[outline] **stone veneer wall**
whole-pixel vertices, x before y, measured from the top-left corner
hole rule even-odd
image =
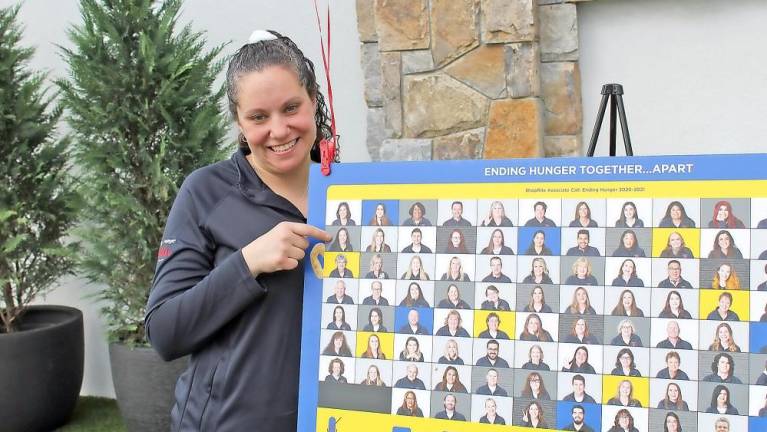
[[[575,2],[589,0],[356,0],[367,111],[367,144],[372,160],[406,160],[500,158],[575,155],[582,153],[581,136],[582,121],[580,81],[578,63],[578,34]]]

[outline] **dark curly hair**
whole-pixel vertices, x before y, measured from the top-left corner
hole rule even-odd
[[[320,140],[330,138],[332,134],[330,123],[330,118],[324,96],[320,93],[313,62],[307,58],[294,42],[290,38],[272,30],[267,30],[277,39],[260,41],[243,45],[231,58],[228,65],[226,76],[228,107],[233,118],[237,119],[237,112],[238,90],[237,83],[240,77],[252,71],[263,71],[267,66],[280,65],[285,66],[295,71],[302,86],[317,103],[317,109],[315,115],[315,121],[317,129],[317,136],[311,150],[311,159],[316,162],[320,162],[320,155],[319,144]],[[238,138],[239,146],[249,152],[244,136],[240,134]]]

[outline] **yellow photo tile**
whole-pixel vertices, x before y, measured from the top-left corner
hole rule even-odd
[[[724,313],[724,316],[730,315],[733,318],[727,320],[749,321],[750,301],[750,291],[722,290],[715,290],[707,289],[699,291],[699,307],[700,319],[704,319],[723,320],[722,316],[722,312],[717,312],[720,302],[720,296],[725,308],[721,311],[729,310],[732,314]],[[725,306],[729,302],[729,307]],[[708,315],[712,315],[710,319]],[[737,317],[733,316],[734,313]]]
[[[692,228],[654,228],[652,232],[652,257],[677,258],[700,258],[700,230]],[[691,252],[692,256],[686,254]]]
[[[474,327],[473,337],[479,337],[488,339],[493,337],[492,335],[488,335],[488,325],[492,325],[496,319],[499,321],[498,326],[498,330],[499,330],[508,336],[508,339],[516,339],[515,332],[515,313],[510,311],[497,311],[477,310],[474,314]]]
[[[607,404],[612,399],[617,399],[619,395],[623,381],[628,381],[630,384],[629,388],[631,393],[630,398],[637,400],[645,408],[649,407],[649,378],[643,377],[633,377],[605,375],[602,381],[603,385],[602,400],[602,404]]]
[[[390,333],[358,332],[356,335],[356,357],[363,358],[363,356],[368,350],[370,347],[371,353],[374,349],[376,339],[377,338],[381,353],[383,353],[384,357],[383,359],[389,360],[393,359],[394,353],[394,334]]]
[[[359,252],[326,252],[324,255],[324,260],[323,277],[327,278],[330,277],[359,278],[359,263],[360,259]],[[343,262],[344,274],[341,276],[338,265]]]

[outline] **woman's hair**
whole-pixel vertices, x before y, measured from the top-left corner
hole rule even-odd
[[[374,271],[374,264],[377,260],[381,260],[382,266],[381,271],[383,271],[383,257],[381,254],[377,253],[373,255],[372,254],[370,261],[370,271]]]
[[[633,230],[629,229],[624,231],[621,235],[619,239],[618,249],[623,249],[625,248],[624,243],[624,238],[628,235],[630,235],[633,239],[633,244],[631,248],[626,250],[634,250],[639,248],[638,241],[636,234]]]
[[[613,308],[612,313],[613,316],[639,316],[639,310],[636,305],[636,299],[634,293],[628,289],[624,289],[620,294],[616,306]],[[623,297],[626,293],[630,294],[632,299],[629,311],[627,315],[622,301]]]
[[[634,429],[634,419],[629,410],[625,408],[622,408],[616,413],[614,421],[614,427],[619,428],[619,420],[621,417],[625,417],[629,419],[628,428],[630,430]]]
[[[342,231],[346,233],[346,250],[343,252],[349,252],[354,250],[352,246],[351,241],[348,230],[345,228],[340,228],[337,233],[335,237],[329,246],[327,250],[334,251],[340,251],[341,246],[339,238]]]
[[[572,321],[570,332],[570,335],[577,336],[576,329],[577,322],[583,320],[584,324],[584,338],[590,336],[590,331],[588,321],[581,317],[579,317]]]
[[[738,249],[735,243],[735,241],[731,233],[727,230],[720,230],[714,237],[713,241],[712,252],[715,252],[720,250],[718,243],[720,235],[726,235],[729,240],[729,246],[726,253],[726,257],[732,257],[736,254],[734,251]]]
[[[625,326],[627,326],[631,327],[631,333],[634,334],[636,333],[636,328],[633,323],[630,319],[624,319],[619,322],[619,323],[617,327],[618,333],[619,334],[621,333],[621,329]]]
[[[335,331],[332,335],[328,344],[325,348],[323,352],[334,352],[334,341],[337,339],[341,339],[342,343],[338,354],[347,356],[351,356],[351,349],[347,343],[346,338],[344,333],[340,331]]]
[[[729,364],[730,368],[728,375],[729,378],[735,374],[735,363],[733,357],[728,353],[719,353],[715,355],[712,361],[711,368],[712,372],[716,373],[718,370],[718,363],[721,358],[726,358]]]
[[[463,270],[463,266],[461,261],[459,257],[453,255],[450,259],[446,273],[449,279],[454,280],[452,277],[452,264],[454,260],[458,262],[459,266],[458,270],[457,281],[464,281],[467,279],[467,275]]]
[[[532,310],[533,310],[534,304],[533,296],[536,290],[540,290],[542,298],[541,299],[541,304],[544,305],[546,304],[545,295],[545,293],[541,286],[537,285],[533,287],[533,289],[530,294],[530,301],[529,299],[528,307]]]
[[[725,282],[725,289],[740,289],[740,283],[739,278],[733,265],[729,263],[722,263],[715,269],[712,284],[712,289],[720,289],[720,280],[718,270],[723,266],[728,266],[730,269],[730,274],[728,278]]]
[[[622,348],[618,353],[616,357],[615,366],[617,368],[622,368],[622,366],[620,362],[620,358],[625,354],[627,354],[630,356],[631,360],[629,367],[631,369],[636,369],[635,358],[633,352],[628,348]]]
[[[484,248],[482,252],[490,254],[493,250],[494,249],[493,238],[494,237],[496,232],[500,233],[501,239],[501,247],[505,247],[505,237],[503,232],[501,229],[496,228],[492,232],[489,239],[488,245]]]
[[[734,215],[732,207],[730,202],[726,201],[719,201],[714,205],[713,212],[712,221],[716,221],[718,212],[720,207],[725,206],[728,212],[728,216],[725,220],[725,223],[728,228],[737,228],[738,226],[739,219]]]
[[[587,309],[591,306],[590,303],[590,299],[589,295],[588,290],[582,287],[578,287],[573,293],[572,300],[570,307],[572,310],[577,312],[578,308],[577,293],[582,290],[585,294],[586,298],[586,309]]]
[[[362,384],[378,386],[385,386],[385,383],[382,381],[380,371],[376,365],[370,365],[368,368],[368,375],[367,373],[362,383]],[[375,369],[376,373],[376,377],[375,381],[370,381],[369,374],[370,369]]]
[[[445,346],[444,355],[446,359],[452,360],[457,359],[459,356],[458,349],[459,347],[457,343],[454,339],[450,339],[446,342]],[[449,352],[449,346],[454,345],[456,349],[455,358],[452,358]]]
[[[536,348],[540,351],[541,356],[540,361],[543,362],[544,356],[544,352],[541,346],[536,344],[534,345],[532,345],[528,351],[528,358],[531,362],[532,360],[532,350]]]
[[[539,392],[540,395],[548,395],[543,378],[538,372],[530,372],[526,378],[524,386],[521,392],[522,397],[532,397],[533,395],[532,389],[530,383],[536,377],[540,383]]]
[[[590,276],[591,275],[593,270],[592,266],[590,262],[587,258],[583,257],[578,257],[573,263],[571,267],[571,268],[573,275],[577,275],[577,268],[581,266],[581,265],[585,265],[587,269],[587,273],[586,276]]]
[[[533,336],[537,337],[539,341],[546,342],[552,341],[551,336],[543,328],[543,324],[541,319],[539,315],[535,313],[530,313],[527,317],[523,326],[522,335],[529,336]],[[528,332],[528,325],[532,319],[538,320],[538,329],[536,334],[532,334]]]
[[[633,278],[632,279],[637,277],[636,267],[636,263],[631,259],[625,259],[621,264],[621,265],[618,270],[617,278],[621,278],[623,274],[622,270],[624,265],[628,262],[629,262],[633,265],[632,272],[630,278]]]
[[[424,297],[423,292],[420,286],[417,282],[412,282],[408,284],[405,298],[403,300],[404,304],[409,307],[415,305],[416,300],[411,295],[410,289],[414,284],[418,291],[419,295],[419,299],[425,300]]]
[[[379,318],[379,325],[382,326],[384,325],[383,318],[383,314],[381,309],[377,307],[374,307],[370,309],[368,319],[368,323],[372,325],[372,316],[374,312],[378,314]]]
[[[627,201],[622,205],[620,215],[618,220],[616,223],[617,226],[625,225],[626,221],[625,212],[625,210],[627,206],[631,206],[634,210],[635,218],[639,220],[638,212],[635,203],[631,201]]]
[[[335,320],[336,311],[340,309],[342,313],[342,315],[341,319],[343,323],[346,323],[345,312],[344,308],[342,306],[338,305],[337,307],[336,305],[333,311],[332,321],[336,321]]]
[[[409,390],[403,394],[403,401],[401,407],[399,408],[410,411],[412,413],[413,413],[417,412],[418,408],[417,398],[415,392],[411,391],[413,390]],[[411,409],[407,407],[407,400],[408,396],[412,396],[413,400],[413,408]]]
[[[683,401],[682,391],[679,385],[673,382],[672,382],[667,385],[664,398],[664,404],[667,406],[672,403],[674,404],[676,409],[683,409],[684,405],[684,399]],[[671,386],[675,386],[677,388],[678,394],[677,402],[673,403],[668,397],[668,392]]]
[[[458,328],[460,328],[462,324],[462,319],[460,314],[457,310],[453,309],[449,311],[444,320],[444,326],[448,326],[448,322],[450,317],[453,316],[457,316],[458,320]]]
[[[392,224],[386,213],[386,207],[384,203],[377,203],[374,209],[373,215],[370,220],[369,225],[374,226],[387,226]],[[382,207],[384,213],[379,222],[376,216],[376,210],[378,206]]]
[[[415,208],[419,208],[421,211],[421,216],[424,217],[426,216],[426,209],[424,205],[420,202],[414,202],[410,207],[408,211],[408,214],[412,217]]]
[[[628,383],[629,385],[629,394],[628,396],[629,400],[633,400],[633,384],[630,380],[626,379],[619,381],[619,384],[616,389],[616,398],[620,398],[620,388],[624,382]]]
[[[409,279],[413,276],[412,269],[412,264],[414,261],[418,261],[420,265],[419,276],[419,280],[429,280],[428,275],[423,267],[423,263],[421,259],[418,255],[414,255],[411,259],[409,264],[405,273],[405,279]]]
[[[730,345],[726,349],[726,351],[735,352],[741,351],[737,344],[735,344],[733,332],[731,327],[727,322],[722,322],[716,327],[714,335],[714,340],[711,346],[711,350],[715,351],[719,351],[723,350],[723,347],[718,336],[720,328],[726,328],[728,332],[730,339]]]
[[[672,314],[670,303],[670,299],[673,294],[679,297],[679,311],[681,312],[685,310],[683,300],[681,295],[677,290],[673,290],[668,293],[665,303],[664,307],[661,312],[663,314]]]
[[[415,354],[417,358],[420,358],[421,353],[420,350],[420,344],[417,338],[413,336],[409,336],[405,342],[405,346],[401,353],[402,357],[408,358],[408,355],[407,346],[410,341],[414,341],[416,344],[416,350],[414,354]]]
[[[448,237],[448,244],[447,249],[452,252],[467,253],[465,238],[463,232],[459,229],[453,229],[450,233]],[[458,246],[454,247],[452,241],[452,235],[458,232],[460,240]]]
[[[362,355],[363,358],[369,358],[386,359],[385,355],[381,349],[381,342],[379,336],[375,334],[371,334],[368,339],[367,348],[365,352]],[[378,346],[376,352],[371,351],[371,342],[374,337],[378,340]]]
[[[686,247],[686,244],[683,236],[679,232],[675,231],[670,233],[667,239],[667,244],[664,250],[669,252],[673,251],[673,247],[670,244],[670,242],[671,236],[675,234],[679,236],[681,241],[680,248],[680,250],[685,247]]]
[[[453,391],[465,391],[466,389],[464,385],[460,382],[458,370],[453,366],[447,366],[443,372],[443,376],[441,382],[437,384],[437,390],[447,390],[447,376],[448,372],[452,370],[455,375],[455,381],[453,385]]]
[[[589,205],[584,201],[580,201],[575,207],[575,211],[574,220],[578,220],[580,218],[579,211],[579,210],[581,206],[585,206],[587,210],[587,218],[591,220],[591,211]]]
[[[328,373],[332,375],[333,371],[333,365],[337,363],[340,365],[340,375],[343,375],[345,372],[345,366],[342,360],[338,358],[333,358],[330,362],[328,366]]]
[[[689,218],[684,207],[682,203],[678,201],[672,201],[667,207],[667,209],[665,213],[664,218],[671,218],[670,212],[671,212],[672,207],[676,206],[680,209],[681,215],[681,220],[688,219],[690,219]]]
[[[373,233],[370,244],[370,252],[386,252],[384,251],[385,239],[385,232],[384,230],[380,228],[376,228]],[[377,235],[379,232],[382,234],[383,238],[382,244],[380,245],[380,249],[377,249],[376,243],[376,239]]]
[[[710,407],[717,408],[717,398],[721,391],[725,391],[727,400],[726,399],[726,404],[728,408],[732,406],[730,394],[729,390],[725,385],[719,384],[713,389],[711,398],[711,402]]]
[[[239,98],[239,88],[238,84],[241,77],[251,72],[263,70],[271,66],[284,66],[295,72],[299,82],[307,92],[311,99],[316,100],[315,120],[317,131],[317,136],[311,150],[311,159],[316,162],[320,161],[319,141],[331,137],[330,118],[325,100],[319,89],[313,62],[308,58],[304,54],[290,38],[272,30],[267,31],[277,38],[245,44],[230,58],[226,74],[226,86],[229,111],[233,118],[237,120],[237,109]],[[240,134],[238,141],[241,148],[248,150],[244,135]]]
[[[572,367],[576,365],[577,364],[576,360],[576,356],[579,350],[580,351],[584,351],[586,355],[586,359],[584,364],[588,364],[589,354],[588,349],[586,346],[580,345],[582,346],[578,346],[574,352],[570,362],[570,367]]]
[[[536,262],[541,262],[543,267],[543,275],[548,275],[549,271],[546,262],[544,258],[536,257],[531,262],[531,270],[530,274],[534,276],[534,266]]]
[[[346,202],[340,202],[337,207],[336,214],[337,219],[340,219],[340,212],[341,208],[346,208],[347,218],[351,219],[351,211],[348,203]]]
[[[538,401],[531,401],[525,409],[525,413],[529,416],[529,410],[532,405],[536,405],[538,409],[538,419],[539,425],[543,423],[545,423],[544,412],[544,411],[541,405]]]
[[[681,432],[683,431],[681,422],[678,415],[675,412],[671,411],[667,412],[667,413],[663,423],[664,431],[665,432],[669,432],[667,424],[668,417],[672,417],[677,420],[676,421],[678,426],[677,428],[677,432]],[[678,406],[677,408],[682,410],[682,406]],[[681,389],[680,391],[680,401],[681,399]],[[670,385],[674,383],[669,384]]]

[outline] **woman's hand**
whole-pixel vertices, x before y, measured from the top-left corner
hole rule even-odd
[[[305,250],[309,244],[307,237],[312,237],[325,242],[330,241],[331,237],[328,233],[313,226],[301,223],[287,222],[281,222],[269,231],[242,248],[242,254],[252,275],[256,277],[262,273],[270,273],[283,270],[290,270],[297,267],[299,261],[305,257]]]

